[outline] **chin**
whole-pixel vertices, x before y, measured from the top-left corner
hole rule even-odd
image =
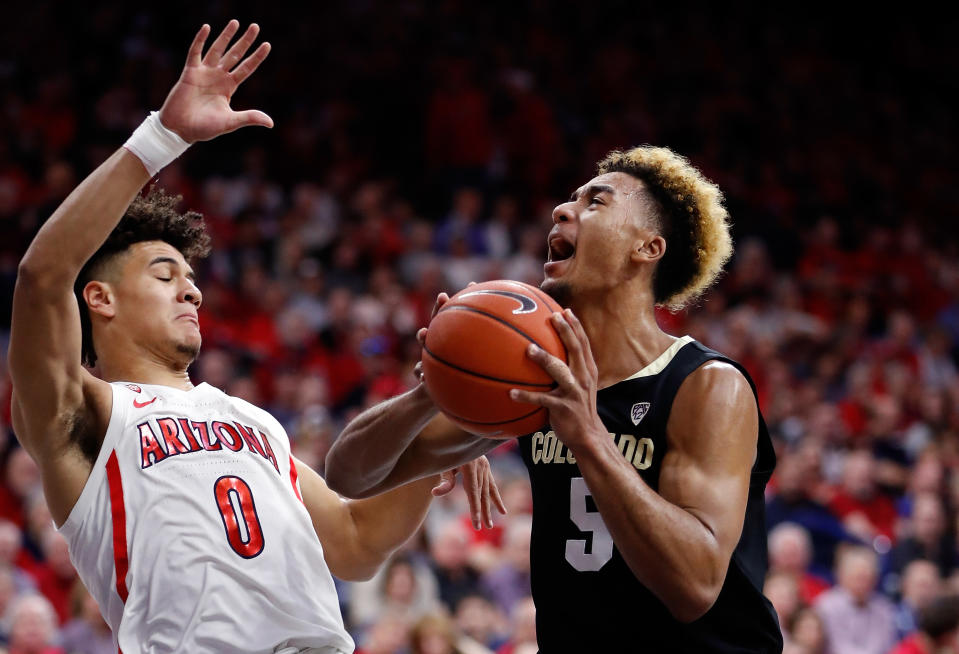
[[[186,359],[188,364],[194,362],[198,356],[201,348],[201,344],[199,340],[192,342],[179,342],[175,344],[175,349],[177,354],[184,359]]]
[[[572,287],[568,282],[547,278],[541,283],[540,288],[555,300],[562,308],[569,308],[571,305],[573,293]]]

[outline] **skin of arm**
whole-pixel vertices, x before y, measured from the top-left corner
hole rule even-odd
[[[112,408],[112,395],[108,385],[92,376],[80,363],[81,339],[80,319],[72,285],[84,263],[104,241],[140,188],[148,181],[148,175],[140,160],[121,148],[74,190],[43,226],[20,263],[14,294],[9,360],[15,395],[13,403],[14,429],[22,445],[38,463],[50,511],[59,525],[64,521],[82,489],[92,465],[80,452],[76,441],[94,431],[102,437]]]
[[[496,447],[498,442],[471,434],[457,427],[440,413],[422,382],[422,366],[417,363],[416,372],[421,384],[409,391],[362,412],[347,425],[328,453],[326,478],[331,488],[348,497],[361,498],[376,494],[427,475],[467,464],[463,474],[477,475],[473,461]],[[477,485],[473,483],[467,486],[470,491],[470,505],[474,526],[478,526],[478,500],[475,496]],[[450,297],[445,292],[438,295],[431,316],[431,320]],[[502,514],[507,512],[493,484],[493,498]],[[421,347],[425,345],[427,329],[422,327],[416,335]],[[485,523],[491,527],[490,512],[486,510]]]
[[[499,442],[472,435],[459,429],[439,413],[422,383],[411,390],[364,411],[349,423],[330,449],[327,457],[326,480],[330,488],[347,497],[366,498],[414,480],[464,464],[493,449]]]
[[[440,475],[431,475],[369,499],[351,500],[343,499],[329,488],[321,477],[308,466],[294,458],[304,502],[323,548],[325,559],[332,574],[343,580],[357,581],[370,579],[383,562],[415,533],[424,520],[433,495],[432,490],[440,481]]]
[[[40,468],[46,498],[57,525],[65,522],[89,475],[92,463],[84,456],[78,442],[92,438],[101,441],[112,409],[112,392],[108,384],[96,378],[82,367],[80,318],[72,287],[83,265],[106,239],[150,175],[136,156],[121,148],[105,161],[71,193],[39,231],[20,263],[14,294],[9,360],[15,395],[12,410],[16,435]],[[267,43],[243,59],[259,30],[252,25],[228,51],[227,46],[240,25],[232,20],[211,46],[205,57],[200,57],[210,29],[205,24],[193,40],[182,75],[169,94],[160,113],[161,122],[189,142],[208,139],[247,125],[273,126],[271,118],[258,111],[233,112],[228,101],[239,84],[256,69],[270,50]]]
[[[513,392],[515,398],[536,403],[549,408],[551,425],[560,440],[573,452],[585,481],[617,547],[637,579],[655,594],[678,620],[688,623],[704,615],[716,600],[724,582],[731,555],[741,535],[758,432],[758,410],[748,382],[733,366],[720,362],[708,362],[688,376],[677,393],[667,426],[668,450],[664,458],[659,479],[659,494],[650,488],[618,451],[596,412],[596,369],[585,333],[576,317],[568,311],[555,317],[553,322],[569,350],[570,366],[538,349],[531,349],[530,356],[547,370],[560,385],[550,393]]]

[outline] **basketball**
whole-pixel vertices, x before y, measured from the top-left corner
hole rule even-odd
[[[528,434],[541,428],[547,423],[547,411],[541,407],[511,400],[509,389],[518,388],[533,391],[548,391],[555,386],[554,380],[525,353],[531,342],[565,362],[567,358],[565,347],[548,319],[562,308],[542,290],[525,283],[507,280],[497,280],[472,285],[454,295],[441,308],[429,324],[422,359],[423,379],[431,396],[444,413],[457,425],[469,432],[491,438],[507,438]]]

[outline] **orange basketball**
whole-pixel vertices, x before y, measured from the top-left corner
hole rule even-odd
[[[422,359],[424,382],[434,401],[453,422],[469,432],[492,438],[507,438],[537,431],[547,423],[547,410],[535,405],[516,402],[509,397],[509,389],[516,388],[535,391],[548,391],[555,386],[554,380],[525,353],[529,344],[533,343],[566,362],[566,349],[548,318],[562,308],[540,289],[518,281],[498,280],[471,285],[450,298],[429,324]]]

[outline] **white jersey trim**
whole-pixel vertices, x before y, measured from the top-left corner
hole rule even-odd
[[[686,335],[676,340],[660,355],[655,360],[639,371],[622,381],[635,379],[660,374],[671,361],[682,347],[689,343],[694,341],[692,336]]]

